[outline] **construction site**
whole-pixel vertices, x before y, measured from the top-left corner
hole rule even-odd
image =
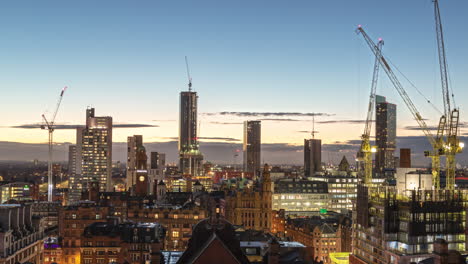
[[[438,0],[433,0],[434,12],[443,103],[443,112],[435,129],[430,128],[394,72],[395,67],[382,53],[383,41],[380,37],[375,43],[360,24],[356,32],[361,35],[375,57],[367,117],[360,150],[357,155],[359,164],[359,175],[362,183],[358,186],[357,197],[353,214],[353,241],[350,263],[395,263],[407,264],[414,263],[462,263],[448,260],[458,259],[466,252],[466,234],[468,190],[456,188],[455,182],[456,162],[456,155],[461,152],[464,145],[459,139],[459,109],[455,106],[454,94],[449,85],[449,77],[441,19]],[[380,68],[384,71],[429,142],[432,148],[423,154],[431,160],[431,188],[421,188],[421,181],[411,189],[403,189],[376,183],[373,179],[376,173],[372,162],[372,155],[376,149],[370,144],[370,135],[373,113],[375,106],[375,93]],[[445,183],[441,184],[441,171],[445,173]],[[421,262],[429,260],[433,262]],[[445,162],[441,162],[443,157]]]

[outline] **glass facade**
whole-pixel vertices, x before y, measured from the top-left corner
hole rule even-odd
[[[395,168],[394,159],[394,153],[396,146],[396,105],[386,102],[384,97],[379,96],[379,99],[376,105],[376,141],[377,151],[375,159],[375,167],[378,172],[382,172],[386,170]]]

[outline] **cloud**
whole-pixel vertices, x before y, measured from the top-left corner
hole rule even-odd
[[[244,124],[241,122],[222,122],[213,121],[209,122],[210,124],[223,125],[235,125]]]
[[[366,120],[326,120],[324,121],[316,121],[316,123],[323,124],[334,124],[338,123],[345,124],[365,124]],[[371,120],[371,122],[374,122],[374,120]]]
[[[417,131],[421,131],[422,129],[421,127],[417,126],[405,126],[404,129],[406,130]],[[426,128],[430,131],[437,131],[438,128],[434,126],[429,126]]]
[[[174,122],[177,120],[153,120],[151,121],[158,122]]]
[[[227,142],[225,141],[232,142],[240,142],[241,140],[236,138],[226,137],[198,137],[199,142],[200,141],[204,141],[206,140],[210,141],[214,141]],[[171,140],[178,141],[178,137],[156,137],[156,139],[167,139]]]
[[[295,131],[298,133],[305,133],[310,134],[313,132],[310,130],[303,130],[301,131]],[[319,131],[314,131],[315,133],[319,133]]]
[[[158,125],[144,124],[113,124],[113,128],[138,128],[155,127],[159,127]],[[36,129],[41,128],[42,124],[22,124],[24,125],[9,126],[9,128],[28,129]],[[84,125],[71,125],[57,124],[59,125],[55,125],[55,129],[58,130],[76,129],[77,127],[81,127]]]
[[[240,142],[241,140],[239,139],[227,137],[200,137],[198,138],[200,141],[207,140],[211,140],[234,142]]]
[[[422,130],[421,127],[417,126],[405,126],[404,129],[407,130],[414,130],[418,131]],[[466,122],[460,122],[458,126],[460,128],[466,128],[468,127],[468,123]],[[427,126],[428,130],[433,131],[437,131],[438,127],[436,126]]]
[[[285,143],[266,143],[262,145],[262,161],[271,164],[292,164],[303,165],[303,144],[296,145]],[[41,143],[35,144],[0,141],[0,160],[11,160],[24,161],[38,159],[43,161],[47,160],[47,143]],[[242,154],[237,157],[233,156],[236,150],[242,149],[242,145],[238,142],[220,142],[202,141],[200,144],[200,149],[204,156],[205,160],[220,164],[231,164],[235,163],[241,166],[242,160]],[[345,141],[338,141],[331,143],[322,145],[322,161],[337,164],[344,155],[352,163],[359,148],[361,141],[357,139]],[[406,137],[398,137],[397,142],[397,149],[394,156],[399,156],[399,147],[411,148],[412,156],[412,162],[415,167],[422,166],[426,166],[430,164],[430,159],[424,156],[423,152],[431,148],[425,136],[410,136]],[[162,153],[166,153],[167,162],[178,162],[177,144],[177,140],[171,140],[166,142],[144,142],[147,153],[155,151]],[[113,160],[126,162],[127,142],[113,142]],[[60,143],[54,145],[54,156],[56,161],[67,161],[68,157],[68,146],[71,143]],[[467,165],[468,155],[468,151],[457,155],[457,162],[463,165]],[[461,137],[461,141],[468,142],[468,137]]]
[[[291,116],[300,117],[325,116],[332,116],[335,114],[323,113],[317,113],[289,112],[229,112],[225,111],[223,112],[207,113],[203,113],[203,115],[210,116],[226,116],[247,117],[267,117],[271,116],[282,117],[293,117]]]
[[[263,121],[267,121],[284,122],[290,122],[305,121],[303,120],[296,119],[284,118],[261,118],[263,119],[258,119],[258,120]]]

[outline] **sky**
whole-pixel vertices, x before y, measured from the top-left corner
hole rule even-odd
[[[144,1],[86,1],[5,1],[0,3],[0,59],[2,102],[0,106],[0,141],[22,144],[40,144],[47,141],[47,133],[29,125],[41,123],[41,113],[51,116],[62,87],[68,87],[55,123],[72,126],[84,124],[86,107],[95,107],[97,115],[111,116],[119,127],[114,129],[114,142],[125,142],[128,135],[143,134],[145,142],[174,142],[178,134],[179,92],[187,88],[187,77],[184,56],[188,56],[193,85],[199,96],[199,111],[200,135],[208,153],[208,145],[225,144],[227,149],[238,148],[242,138],[242,122],[247,119],[262,120],[262,143],[293,148],[284,155],[293,162],[302,162],[299,147],[312,129],[311,113],[322,113],[315,118],[315,129],[325,144],[349,144],[358,139],[363,130],[363,120],[366,114],[373,63],[372,54],[361,37],[355,33],[356,25],[361,24],[372,38],[382,37],[385,41],[384,53],[438,109],[442,109],[432,0],[413,0],[377,1],[373,0],[287,1]],[[468,94],[467,83],[468,34],[464,34],[468,19],[468,1],[440,1],[451,80],[462,120]],[[398,106],[398,135],[403,143],[408,138],[422,136],[422,131],[407,128],[417,124],[382,71],[377,91]],[[440,116],[403,77],[399,75],[407,91],[429,125],[434,125]],[[55,131],[56,143],[75,142],[75,131],[70,129]],[[5,150],[0,149],[0,159],[12,159]]]

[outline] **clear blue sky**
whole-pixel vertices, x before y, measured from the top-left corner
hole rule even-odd
[[[432,0],[410,0],[378,1],[374,0],[284,1],[153,1],[63,1],[1,1],[0,6],[0,84],[2,95],[0,127],[41,121],[39,116],[45,109],[53,109],[60,87],[70,85],[57,121],[63,123],[84,123],[84,109],[89,105],[96,107],[97,115],[112,115],[115,121],[125,123],[143,122],[150,123],[154,120],[176,120],[178,116],[178,93],[187,86],[184,56],[189,55],[194,85],[200,96],[199,112],[240,111],[324,112],[335,114],[335,119],[362,119],[365,115],[372,64],[370,52],[360,37],[354,31],[357,24],[362,24],[371,36],[385,38],[384,51],[415,84],[430,98],[439,98],[439,79]],[[468,1],[440,0],[453,87],[463,114],[467,104],[468,38],[466,31],[468,24]],[[409,114],[383,73],[378,91],[399,106],[400,123],[416,125],[409,120]],[[407,91],[413,95],[423,114],[432,120],[435,114],[411,87]],[[0,140],[21,141],[25,132],[2,128]],[[165,123],[156,123],[162,127],[150,131],[163,136],[177,136],[177,125],[172,123],[165,131]],[[240,131],[227,135],[217,127],[204,126],[202,134],[213,136],[230,136],[240,138]],[[45,131],[29,131],[28,141],[46,141]],[[302,134],[296,138],[271,136],[266,141],[299,143]],[[58,135],[59,141],[73,141],[73,131],[66,134]],[[359,137],[359,133],[341,138],[335,134],[328,140],[340,140]],[[306,128],[306,124],[296,124],[298,130]],[[442,108],[440,99],[435,99],[436,104]]]

